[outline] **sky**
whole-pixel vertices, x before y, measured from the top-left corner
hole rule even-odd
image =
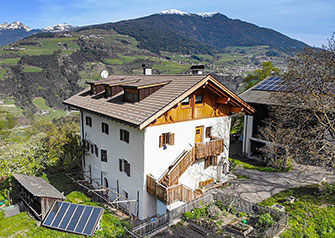
[[[234,0],[143,0],[139,1],[131,0],[111,0],[107,1],[101,0],[0,0],[0,23],[5,22],[21,21],[26,25],[33,29],[45,27],[61,23],[67,23],[76,26],[80,26],[117,21],[141,17],[157,13],[164,10],[175,9],[189,13],[212,12],[218,12],[234,19],[238,19],[278,31],[292,38],[300,40],[312,46],[320,47],[327,44],[329,39],[335,31],[335,0]]]

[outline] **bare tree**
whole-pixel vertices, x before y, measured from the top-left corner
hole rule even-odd
[[[323,166],[333,166],[335,157],[335,40],[334,36],[329,41],[328,46],[322,49],[308,48],[289,61],[288,70],[283,79],[284,90],[277,92],[273,92],[271,96],[277,106],[272,106],[270,116],[265,122],[265,126],[260,131],[261,136],[266,140],[273,142],[266,145],[262,150],[265,154],[268,162],[275,166],[282,167],[289,166],[290,162],[294,161],[306,164],[313,164]]]

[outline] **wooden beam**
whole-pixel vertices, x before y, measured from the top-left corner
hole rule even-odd
[[[232,107],[231,110],[231,112],[235,113],[239,113],[244,111],[244,108],[236,107]]]
[[[222,104],[226,104],[232,99],[230,98],[225,97],[221,97],[217,99],[216,102]]]

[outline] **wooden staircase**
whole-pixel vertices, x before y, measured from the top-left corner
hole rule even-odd
[[[148,193],[154,196],[166,204],[172,203],[176,201],[182,201],[189,202],[195,199],[195,198],[200,195],[193,191],[189,188],[182,184],[178,184],[178,180],[189,167],[197,160],[202,159],[208,156],[218,155],[224,151],[224,143],[222,138],[207,142],[195,144],[191,149],[182,152],[173,163],[169,167],[157,181],[152,175],[147,175],[147,189]]]

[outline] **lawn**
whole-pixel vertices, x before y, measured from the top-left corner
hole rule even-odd
[[[46,105],[45,99],[40,97],[37,97],[33,99],[33,104],[40,110],[46,110],[50,109],[50,107]]]
[[[0,80],[3,80],[6,73],[8,72],[7,69],[4,69],[0,68]]]
[[[283,205],[286,211],[289,215],[288,226],[287,230],[280,236],[283,238],[288,238],[293,237],[302,238],[321,237],[326,238],[331,237],[335,237],[335,184],[325,185],[325,184],[321,187],[318,185],[312,185],[290,189],[279,193],[261,202],[261,205],[270,206],[276,203]],[[296,197],[296,201],[292,204],[285,200],[290,196]]]
[[[43,115],[34,115],[38,118],[46,118],[49,120],[58,119],[67,115],[68,114],[66,111],[62,110],[58,110],[51,108],[50,107],[46,105],[45,99],[40,97],[37,97],[33,99],[33,103],[38,109],[39,110],[46,110],[50,113]]]
[[[238,167],[241,167],[246,169],[257,170],[267,172],[283,172],[281,169],[277,168],[270,167],[266,167],[266,166],[260,163],[258,163],[255,161],[248,161],[250,160],[243,161],[239,159],[237,159],[229,158],[229,161],[234,165]]]
[[[159,64],[155,64],[153,65],[153,69],[157,70],[163,73],[174,74],[178,74],[183,72],[189,69],[190,67],[189,65],[185,66],[175,62],[167,61],[161,61],[161,63]]]
[[[24,72],[41,72],[44,70],[42,68],[38,67],[28,66],[24,66],[23,71]]]
[[[0,66],[1,64],[4,65],[15,65],[19,62],[20,58],[9,58],[7,59],[1,59],[0,62]]]

